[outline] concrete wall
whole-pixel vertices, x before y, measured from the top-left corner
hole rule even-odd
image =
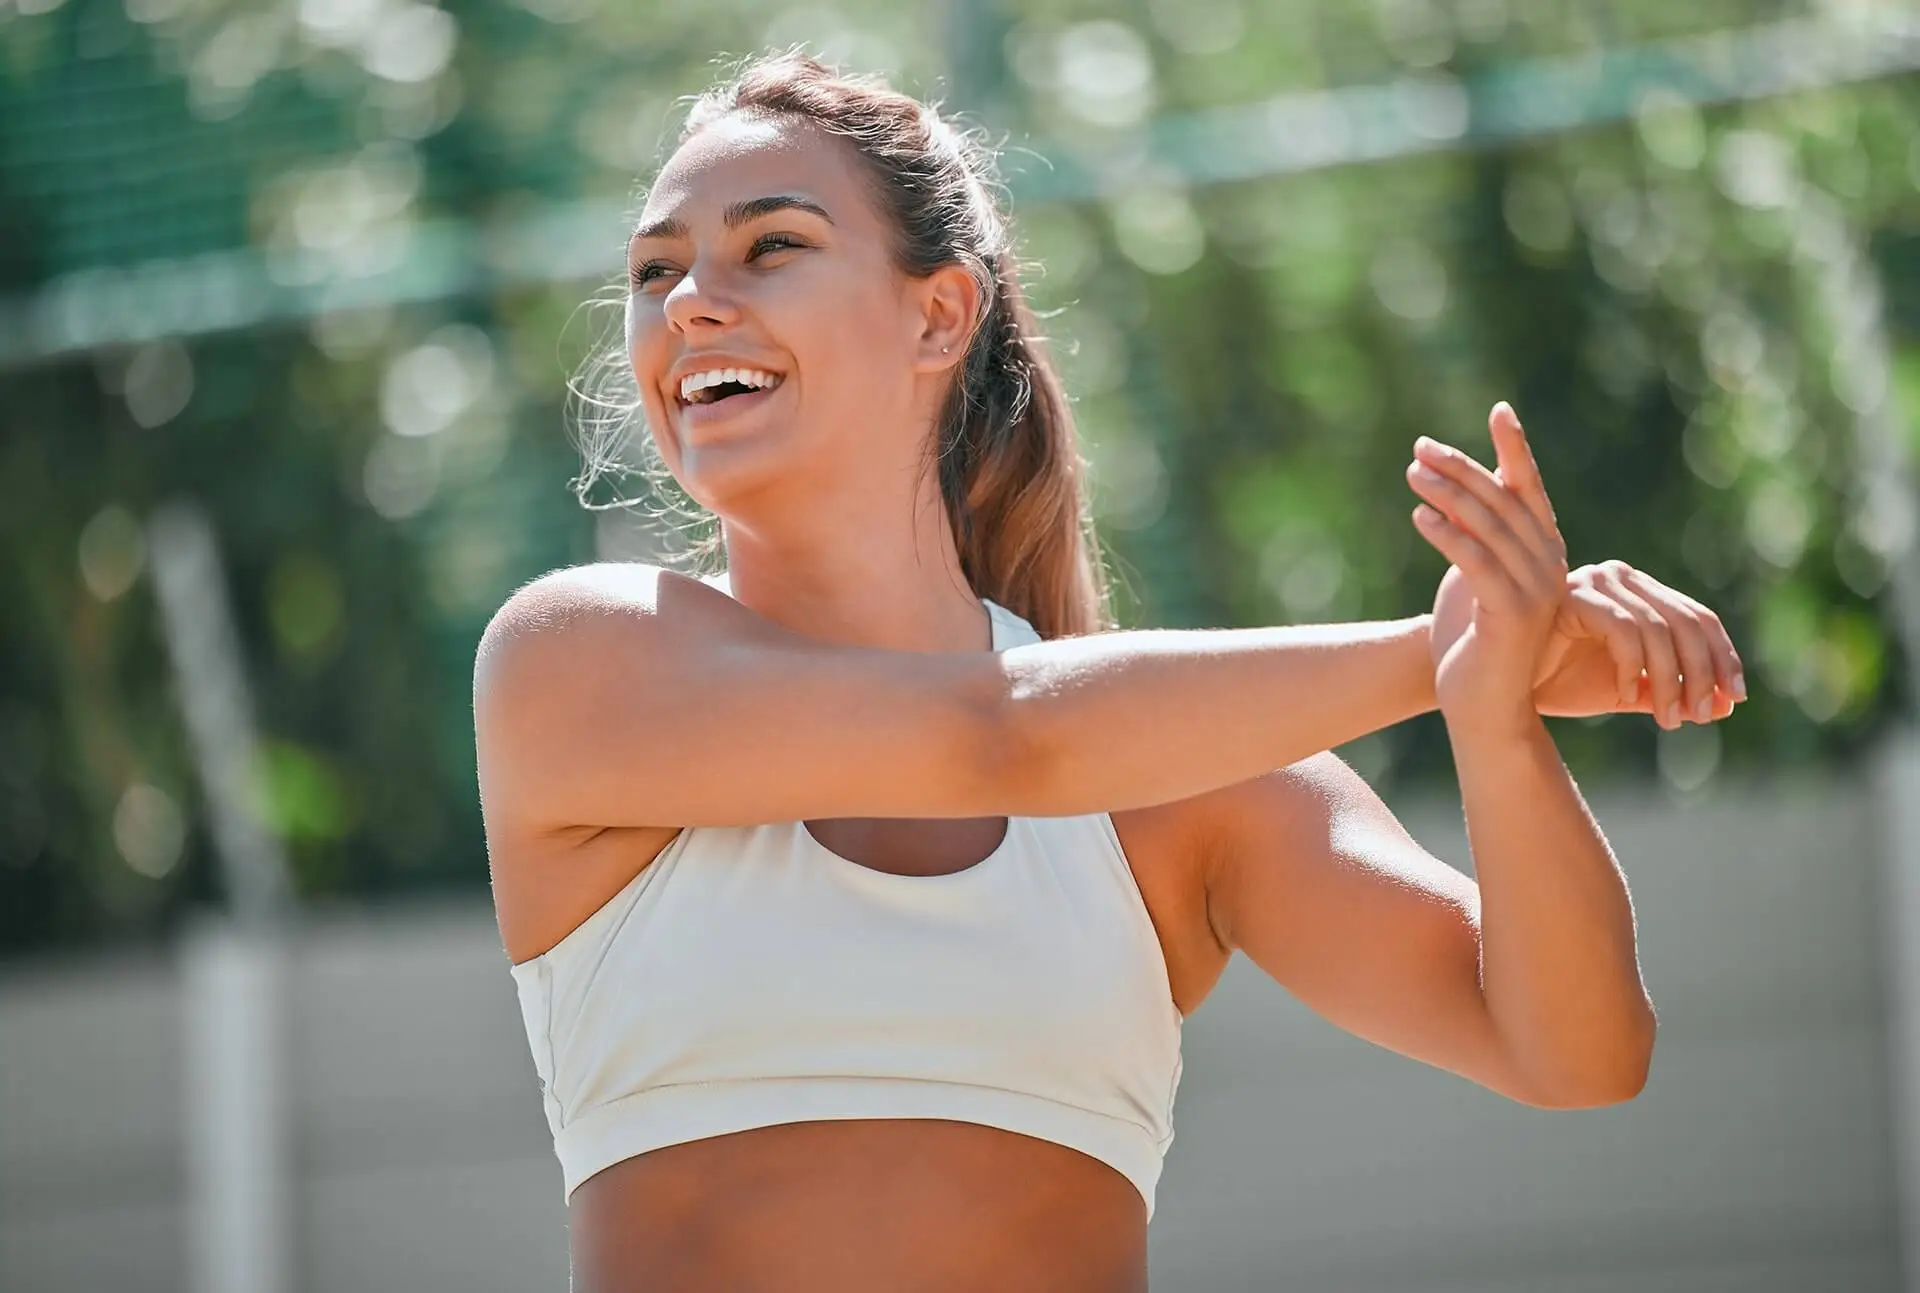
[[[1240,961],[1186,1028],[1187,1064],[1152,1243],[1155,1289],[1175,1293],[1257,1290],[1424,1293],[1890,1291],[1900,1286],[1878,906],[1882,864],[1873,798],[1865,784],[1793,780],[1678,808],[1657,792],[1595,795],[1595,807],[1629,874],[1663,1032],[1648,1090],[1628,1107],[1566,1114],[1527,1109],[1337,1032]],[[293,941],[289,987],[298,1293],[564,1290],[565,1211],[513,994],[488,911],[471,906],[312,916]],[[169,959],[14,966],[0,974],[0,1289],[8,1293],[189,1292],[183,1132],[183,1006]],[[1456,803],[1398,804],[1414,835],[1457,866],[1469,861]]]

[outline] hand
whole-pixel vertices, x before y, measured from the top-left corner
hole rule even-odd
[[[1585,717],[1609,713],[1650,713],[1669,731],[1687,721],[1699,723],[1722,720],[1747,696],[1741,661],[1717,615],[1708,607],[1619,560],[1574,569],[1534,680],[1533,699],[1539,714],[1562,717]],[[1456,641],[1469,625],[1474,599],[1458,566],[1448,569],[1434,603],[1433,639],[1442,645]],[[1704,715],[1698,706],[1703,692],[1708,704]]]
[[[1707,723],[1724,718],[1747,696],[1741,660],[1718,616],[1709,607],[1618,560],[1582,567],[1569,575],[1567,593],[1533,693],[1539,713],[1562,716],[1584,716],[1613,712],[1652,713],[1663,728],[1673,730],[1684,722]]]
[[[1582,716],[1612,712],[1652,712],[1664,728],[1724,718],[1746,694],[1740,659],[1717,616],[1708,608],[1621,561],[1613,561],[1568,572],[1532,676],[1532,702],[1538,714]],[[1416,489],[1445,508],[1455,519],[1443,522],[1456,530],[1471,510],[1448,486],[1505,515],[1508,543],[1479,544],[1472,535],[1433,535],[1435,546],[1452,558],[1444,543],[1472,542],[1484,559],[1513,550],[1519,534],[1544,543],[1547,569],[1565,557],[1551,505],[1513,413],[1502,403],[1490,418],[1502,466],[1492,474],[1465,454],[1440,446],[1438,455],[1415,446],[1421,462],[1431,462],[1449,484],[1415,483]],[[1444,577],[1435,600],[1432,644],[1437,670],[1474,625],[1478,608],[1471,578],[1456,561]],[[1511,512],[1515,501],[1527,513],[1525,519]]]
[[[1567,589],[1566,549],[1521,426],[1504,401],[1493,408],[1488,419],[1498,463],[1497,475],[1459,450],[1422,436],[1414,446],[1415,459],[1406,470],[1409,484],[1425,501],[1412,512],[1416,529],[1456,567],[1472,599],[1462,630],[1443,633],[1437,596],[1432,644],[1437,698],[1451,730],[1490,728],[1515,735],[1538,723],[1533,691]]]

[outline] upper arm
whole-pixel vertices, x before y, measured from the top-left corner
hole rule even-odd
[[[1480,987],[1480,898],[1476,882],[1423,850],[1368,785],[1339,758],[1327,752],[1221,792],[1208,813],[1213,840],[1207,881],[1209,918],[1223,944],[1240,950],[1317,1013],[1351,1033],[1528,1103],[1540,1103],[1502,1046]]]
[[[643,566],[609,564],[555,572],[517,591],[488,625],[476,658],[474,700],[479,776],[489,817],[536,830],[582,827],[737,825],[812,817],[985,815],[1012,756],[997,722],[1004,683],[991,653],[912,653],[833,644],[790,633],[707,584]]]

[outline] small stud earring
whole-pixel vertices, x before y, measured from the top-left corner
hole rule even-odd
[[[950,351],[950,347],[944,346],[943,345],[942,350],[943,353],[947,353]]]

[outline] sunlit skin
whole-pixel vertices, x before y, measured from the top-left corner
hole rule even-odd
[[[1190,797],[1112,814],[1160,942],[1175,1007],[1190,1015],[1237,949],[1331,1024],[1525,1103],[1561,1109],[1630,1100],[1645,1079],[1654,1026],[1635,958],[1631,911],[1614,864],[1534,713],[1665,712],[1682,702],[1698,722],[1725,717],[1737,696],[1738,657],[1711,611],[1617,563],[1571,571],[1519,422],[1501,405],[1492,421],[1498,473],[1435,441],[1419,445],[1407,482],[1428,505],[1416,528],[1454,563],[1430,617],[1380,654],[1381,723],[1439,706],[1449,721],[1479,882],[1428,855],[1344,763],[1323,754]],[[707,127],[677,150],[654,185],[631,247],[627,345],[649,427],[671,472],[722,523],[732,599],[806,638],[916,652],[984,652],[992,644],[986,613],[964,578],[926,459],[933,421],[966,343],[977,288],[957,266],[910,280],[890,260],[890,232],[855,153],[809,124],[734,116]],[[862,1120],[769,1127],[652,1150],[600,1171],[573,1194],[570,1228],[578,1293],[724,1289],[732,1293],[1022,1293],[1137,1293],[1146,1286],[1146,1207],[1117,1170],[1066,1147],[985,1127],[946,1121]],[[519,770],[569,766],[569,794],[603,761],[581,729],[649,726],[626,686],[571,691],[534,680],[535,714],[591,695],[580,716],[482,750],[495,900],[509,957],[517,964],[548,951],[653,860],[677,832],[634,810],[624,788],[556,819],[516,793]],[[956,872],[985,858],[1002,838],[1004,817],[809,819],[819,842],[864,866],[920,874]],[[1226,661],[1196,661],[1184,710],[1209,744],[1228,748],[1251,703],[1294,709],[1299,690],[1256,695],[1265,675],[1230,684]],[[680,407],[679,376],[705,360],[780,374],[777,390],[704,423]],[[1086,748],[1167,735],[1146,712],[1092,707]],[[567,675],[617,677],[622,658],[577,645]],[[698,739],[721,752],[753,731],[687,734],[670,755],[680,776]],[[831,766],[840,741],[829,716],[810,759]],[[658,594],[683,606],[720,594],[683,582]],[[871,802],[904,802],[879,765]],[[755,694],[756,715],[792,702],[777,689]],[[712,610],[688,610],[686,624],[714,623]]]
[[[683,145],[660,174],[636,227],[640,235],[665,219],[684,224],[684,236],[633,238],[628,262],[638,278],[626,311],[628,347],[648,422],[666,465],[691,496],[722,519],[732,595],[770,618],[812,636],[908,649],[987,645],[985,613],[963,579],[948,523],[925,465],[927,434],[962,351],[977,289],[958,267],[915,282],[898,273],[890,260],[891,236],[854,153],[810,124],[735,116],[713,124]],[[703,430],[687,429],[677,404],[675,365],[712,353],[784,373],[784,382],[755,413]],[[832,219],[788,208],[729,229],[722,218],[728,205],[771,196],[796,196],[817,203]]]
[[[680,147],[655,182],[631,243],[627,343],[646,417],[665,464],[692,497],[722,518],[731,594],[767,617],[810,636],[910,650],[987,649],[991,628],[961,572],[949,525],[926,465],[927,436],[964,345],[977,289],[959,268],[913,282],[890,261],[890,235],[854,154],[809,124],[734,116],[711,126]],[[1113,1293],[1145,1287],[1145,1208],[1133,1186],[1106,1164],[1052,1143],[964,1123],[879,1120],[774,1127],[666,1148],[625,1161],[591,1179],[574,1194],[570,1230],[581,1290],[675,1289],[886,1290],[906,1288]],[[999,818],[940,822],[812,821],[820,842],[862,863],[958,869],[991,853],[1005,827]],[[680,368],[710,355],[783,374],[782,385],[753,413],[704,428],[688,428],[677,399]],[[727,207],[768,196],[802,197],[828,213],[783,208],[729,228]],[[650,856],[670,833],[620,840],[629,856]],[[683,228],[643,237],[666,220]]]

